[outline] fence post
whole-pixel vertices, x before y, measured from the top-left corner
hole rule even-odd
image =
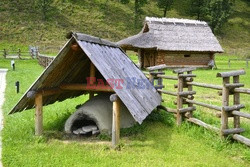
[[[193,117],[193,111],[189,111],[191,112],[188,112],[188,116],[189,118]],[[192,85],[188,85],[188,91],[193,91],[193,86]],[[193,107],[193,104],[192,103],[188,103],[188,107]],[[192,71],[188,71],[187,74],[192,74]],[[192,100],[194,100],[190,98],[192,97],[188,97],[188,99]]]
[[[19,47],[18,52],[18,58],[21,59],[21,49]]]
[[[240,104],[240,93],[236,93],[235,91],[233,95],[234,99],[234,105],[236,105]],[[234,128],[240,128],[240,116],[238,116],[234,115]],[[239,74],[238,76],[234,76],[233,79],[233,83],[239,83]],[[240,111],[239,109],[238,111]]]
[[[178,89],[177,102],[177,118],[176,116],[177,120],[177,126],[180,126],[183,118],[182,114],[180,113],[180,109],[184,108],[183,107],[183,100],[181,96],[178,94],[181,92],[183,92],[183,84],[184,86],[183,78],[179,76],[180,74],[184,74],[182,73],[178,73]]]
[[[34,52],[33,54],[34,51],[31,47],[30,52],[31,58],[34,59]]]
[[[3,51],[3,55],[5,59],[7,56],[7,52],[5,48]]]
[[[223,82],[222,97],[222,104],[221,119],[221,136],[224,137],[224,135],[223,130],[228,129],[228,115],[227,111],[225,111],[224,107],[229,106],[229,88],[226,87],[226,84],[228,84],[230,80],[230,78],[228,77],[223,77]]]

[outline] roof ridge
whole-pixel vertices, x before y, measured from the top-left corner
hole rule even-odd
[[[109,46],[114,47],[119,47],[119,46],[112,42],[108,40],[100,38],[101,37],[96,37],[82,33],[76,32],[71,32],[67,34],[67,37],[72,36],[77,40],[82,41],[84,41],[97,44]]]
[[[174,23],[172,24],[180,23],[187,24],[202,25],[206,26],[208,25],[205,21],[195,20],[186,19],[180,18],[182,19],[178,18],[166,18],[150,17],[146,17],[145,20],[145,22],[150,22],[148,23],[154,22],[158,22],[163,24],[164,23]]]

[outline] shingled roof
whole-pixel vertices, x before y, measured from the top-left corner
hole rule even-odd
[[[207,23],[203,21],[169,18],[162,18],[146,17],[144,26],[142,30],[139,34],[132,36],[117,42],[118,45],[125,49],[133,49],[142,48],[162,50],[169,51],[186,51],[209,52],[219,53],[224,51],[223,50]]]
[[[16,105],[11,111],[10,114],[28,109],[34,108],[34,97],[28,95],[29,93],[44,90],[51,90],[56,88],[60,88],[60,85],[73,83],[74,84],[86,84],[86,77],[88,77],[90,72],[90,63],[92,62],[97,69],[96,76],[97,78],[110,79],[121,79],[124,81],[123,85],[123,89],[113,88],[115,92],[120,98],[136,121],[140,123],[161,103],[161,98],[154,87],[146,88],[142,89],[137,87],[131,89],[127,89],[128,82],[128,78],[133,78],[150,83],[142,72],[137,67],[119,47],[111,42],[98,38],[79,33],[73,33],[69,40],[53,61],[38,78],[27,91]],[[79,96],[87,92],[81,91],[62,91],[56,94],[43,97],[43,105],[51,104],[57,101],[62,101],[68,98],[71,98]],[[76,43],[82,48],[77,52],[73,50],[71,46]]]

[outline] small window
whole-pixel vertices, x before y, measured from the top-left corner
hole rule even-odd
[[[184,57],[190,57],[190,55],[186,54],[185,53]]]

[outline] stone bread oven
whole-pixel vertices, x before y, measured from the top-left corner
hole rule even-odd
[[[69,117],[65,124],[65,132],[69,134],[84,135],[94,135],[99,133],[106,133],[111,134],[112,126],[112,103],[109,98],[111,94],[101,94],[96,96],[89,100],[85,103],[74,113]],[[125,106],[126,105],[122,104],[121,109],[121,128],[128,128],[134,125],[135,121],[128,110]]]

